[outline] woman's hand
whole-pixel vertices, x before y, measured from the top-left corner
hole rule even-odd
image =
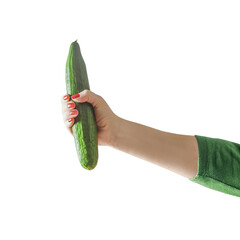
[[[98,131],[98,145],[107,145],[124,152],[143,159],[161,166],[188,178],[192,178],[197,174],[198,164],[198,144],[195,136],[170,133],[162,131],[140,124],[123,119],[115,115],[103,98],[89,90],[85,90],[77,94],[76,94],[71,97],[74,101],[79,103],[88,102],[93,105]],[[71,100],[69,95],[65,95],[62,101],[63,111],[63,115],[66,125],[71,132],[72,125],[73,127],[75,117],[80,113],[74,112],[75,108],[75,103]]]
[[[98,132],[98,145],[106,145],[111,146],[114,144],[116,128],[117,128],[119,119],[121,119],[116,115],[115,115],[106,102],[102,97],[89,90],[85,90],[70,97],[68,94],[62,97],[62,107],[63,119],[67,127],[72,134],[72,127],[75,121],[75,119],[79,113],[75,108],[75,104],[72,100],[79,103],[87,102],[93,105],[95,115]]]

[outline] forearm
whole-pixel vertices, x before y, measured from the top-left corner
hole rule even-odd
[[[119,150],[140,158],[161,166],[176,173],[188,178],[194,177],[196,175],[198,166],[198,148],[197,141],[195,136],[175,134],[162,131],[152,128],[133,122],[120,118],[119,117],[118,125],[114,134],[115,134],[114,141],[112,146]]]

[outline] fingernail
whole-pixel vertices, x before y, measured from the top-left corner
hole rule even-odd
[[[69,103],[68,102],[67,107],[71,109],[75,107],[75,103],[71,102],[73,103]]]
[[[72,95],[71,98],[74,99],[81,97],[80,96],[79,92],[78,94]]]
[[[71,118],[69,119],[68,120],[69,124],[70,123],[74,120]]]
[[[65,101],[68,99],[68,95],[65,95],[63,98],[64,102]]]
[[[78,111],[76,110],[72,110],[70,113],[70,115],[77,115],[78,113]]]

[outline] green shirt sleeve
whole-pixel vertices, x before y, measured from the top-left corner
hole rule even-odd
[[[216,138],[212,138],[203,136],[195,135],[198,143],[199,156],[198,161],[198,171],[196,176],[189,179],[193,182],[200,184],[204,186],[221,192],[240,197],[240,144],[225,140]]]

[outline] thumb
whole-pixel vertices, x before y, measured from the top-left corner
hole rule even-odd
[[[71,96],[71,99],[75,101],[76,102],[82,103],[85,102],[91,103],[94,108],[97,105],[99,96],[93,92],[87,89],[86,89],[81,92]]]

